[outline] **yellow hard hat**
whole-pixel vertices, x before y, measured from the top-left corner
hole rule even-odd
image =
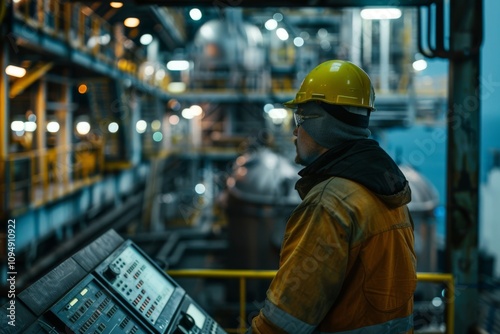
[[[283,104],[291,108],[296,108],[298,104],[305,103],[309,101],[321,101],[330,104],[359,107],[366,108],[370,110],[374,110],[375,93],[369,77],[361,68],[351,62],[339,60],[330,60],[320,64],[311,71],[304,79],[299,90],[294,99]]]

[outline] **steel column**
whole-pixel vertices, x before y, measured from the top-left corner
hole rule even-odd
[[[479,85],[480,65],[479,45],[481,40],[482,26],[481,0],[450,0],[450,56],[449,73],[448,130],[447,175],[446,260],[447,270],[454,275],[456,284],[455,293],[448,302],[454,302],[457,316],[454,321],[455,333],[466,333],[478,321],[478,220],[479,214],[478,210],[480,131],[480,89]]]
[[[8,184],[7,183],[8,178],[7,173],[7,168],[8,146],[10,126],[9,116],[8,81],[7,75],[6,75],[4,70],[8,64],[9,56],[7,38],[3,38],[0,42],[0,68],[2,72],[0,74],[0,175],[3,179],[0,183],[4,185],[5,189],[0,191],[0,218],[3,225],[6,218],[2,216],[7,214],[8,199],[9,194],[7,188]],[[0,231],[0,234],[5,231]]]

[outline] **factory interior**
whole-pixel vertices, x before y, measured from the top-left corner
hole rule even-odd
[[[302,167],[295,163],[293,112],[282,104],[293,98],[306,74],[323,61],[343,58],[361,66],[371,77],[376,93],[375,108],[370,118],[370,133],[397,163],[410,183],[412,199],[408,206],[414,220],[418,278],[414,310],[414,333],[500,333],[500,226],[497,213],[500,196],[500,111],[495,102],[500,100],[499,23],[500,2],[496,0],[312,0],[300,1],[192,0],[79,1],[65,0],[1,0],[0,147],[0,275],[1,333],[199,333],[173,327],[184,322],[179,311],[188,307],[201,333],[243,333],[263,305],[270,279],[277,268],[287,216],[301,201],[294,187]],[[172,297],[159,303],[164,309],[147,311],[128,305],[124,292],[106,282],[117,275],[114,263],[118,250],[136,260],[149,275],[148,290]],[[62,314],[92,289],[105,294],[94,318],[66,320]],[[109,323],[116,320],[122,330],[111,331]],[[108,325],[98,323],[107,314]]]

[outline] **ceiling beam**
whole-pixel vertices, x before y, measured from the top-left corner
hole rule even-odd
[[[29,86],[37,80],[42,77],[53,67],[54,63],[52,61],[47,63],[40,63],[27,73],[24,77],[20,78],[13,82],[9,94],[9,98],[13,98],[22,92]]]
[[[350,7],[389,6],[393,7],[410,6],[422,6],[429,5],[435,2],[437,0],[403,0],[397,1],[397,5],[392,5],[385,0],[298,0],[290,0],[286,1],[280,0],[192,0],[188,1],[184,0],[134,0],[137,5],[149,5],[154,4],[167,7],[203,6],[224,8],[227,7],[310,7]]]

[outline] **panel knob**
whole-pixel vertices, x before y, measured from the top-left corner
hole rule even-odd
[[[187,313],[183,312],[182,311],[182,316],[179,322],[179,325],[185,329],[189,331],[195,326],[195,321],[193,317]]]
[[[112,263],[104,270],[103,275],[104,277],[110,281],[114,281],[118,276],[121,272],[120,268],[116,265],[116,264]]]

